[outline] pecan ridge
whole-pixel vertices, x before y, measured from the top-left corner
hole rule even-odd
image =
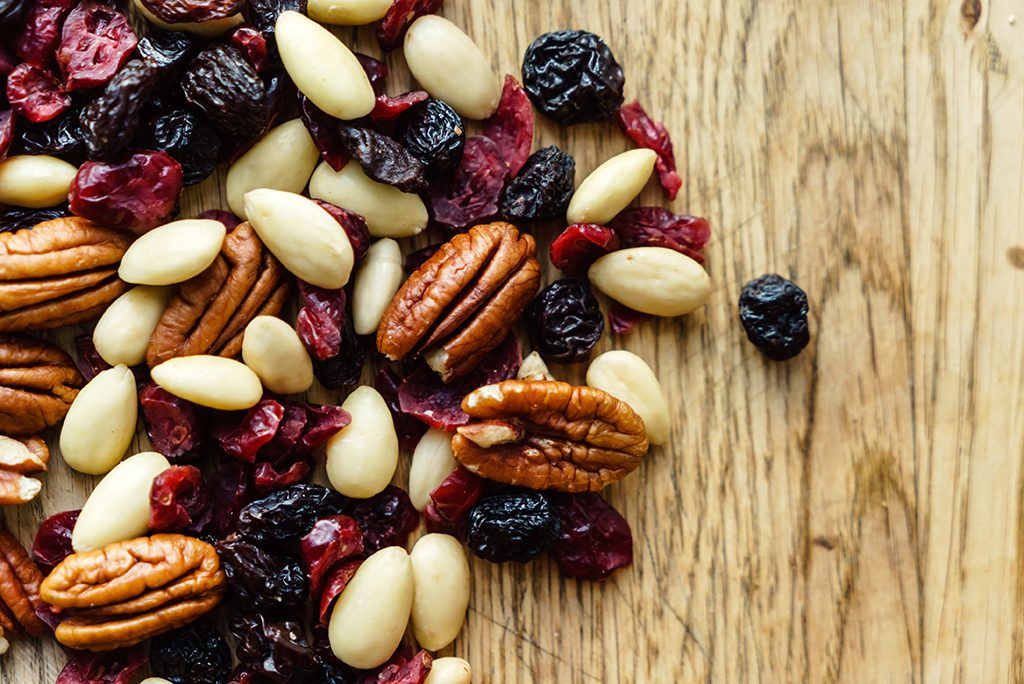
[[[43,579],[41,572],[18,541],[8,530],[0,528],[0,600],[7,609],[7,615],[14,618],[27,633],[33,636],[39,636],[47,632],[47,627],[36,614],[35,609],[43,606],[40,594],[40,585]],[[9,626],[12,632],[17,625],[3,624],[6,620],[0,619],[5,631]]]
[[[62,420],[84,382],[70,357],[57,346],[45,341],[18,335],[0,335],[0,433],[8,435],[32,435]]]

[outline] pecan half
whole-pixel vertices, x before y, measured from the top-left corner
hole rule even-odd
[[[25,474],[29,474],[46,471],[49,458],[49,451],[45,442],[38,437],[32,437],[17,439],[0,435],[0,470]]]
[[[229,233],[220,254],[211,266],[199,275],[181,284],[165,310],[151,338],[147,354],[147,364],[152,367],[174,357],[201,354],[214,354],[232,358],[240,353],[244,328],[257,315],[275,315],[280,312],[288,293],[289,283],[283,268],[264,246],[248,223],[242,223]]]
[[[377,349],[394,361],[412,355],[421,355],[446,382],[472,371],[483,356],[502,342],[539,288],[541,274],[534,239],[510,224],[500,222],[473,227],[468,233],[456,235],[416,270],[400,288],[384,313],[377,335]]]
[[[37,616],[35,610],[43,605],[40,596],[40,585],[43,579],[41,572],[18,541],[8,530],[0,528],[0,599],[7,609],[9,613],[28,634],[35,636],[43,635],[48,628]]]
[[[568,492],[598,491],[608,484],[621,479],[638,466],[649,447],[642,420],[628,405],[601,390],[554,381],[508,380],[476,389],[463,399],[462,408],[473,420],[458,429],[451,442],[455,459],[468,469],[487,479],[537,489],[551,489]]]
[[[59,564],[42,583],[41,593],[43,600],[72,614],[55,630],[58,641],[69,647],[100,651],[134,644],[152,636],[187,624],[213,609],[223,597],[226,580],[214,547],[200,540],[179,534],[159,534],[116,543],[101,549],[71,555]]]
[[[42,340],[23,336],[0,336],[0,433],[11,435],[28,435],[37,433],[63,419],[84,381],[70,357],[58,347]]]
[[[78,217],[65,217],[43,222],[33,227],[9,233],[0,233],[0,332],[48,329],[92,320],[99,317],[108,304],[129,288],[118,278],[117,269],[121,258],[131,242],[131,236],[127,232],[107,228]]]

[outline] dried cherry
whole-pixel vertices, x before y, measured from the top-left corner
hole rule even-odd
[[[61,38],[61,26],[76,3],[72,0],[39,0],[31,5],[19,31],[14,38],[15,52],[26,62],[40,68],[46,67],[54,57]]]
[[[466,141],[464,120],[447,104],[437,99],[430,99],[410,109],[402,116],[399,129],[399,139],[405,148],[425,166],[427,178],[433,181],[449,176],[460,164]]]
[[[621,106],[616,115],[616,119],[623,132],[639,146],[654,150],[658,155],[655,165],[659,180],[669,200],[675,199],[683,182],[677,172],[672,141],[664,126],[650,118],[638,101]]]
[[[325,360],[336,356],[341,353],[344,327],[346,317],[345,313],[346,297],[344,290],[328,290],[299,281],[299,290],[304,305],[297,314],[296,329],[304,344],[314,359]]]
[[[427,427],[424,423],[413,416],[402,412],[398,392],[400,380],[396,374],[389,368],[381,368],[376,375],[374,386],[388,404],[400,445],[403,449],[412,450],[426,431]]]
[[[634,327],[638,324],[654,317],[651,314],[643,313],[625,306],[617,302],[612,302],[609,307],[608,320],[609,326],[612,332],[617,335],[625,335],[631,332]]]
[[[467,543],[471,551],[477,556],[493,562],[517,561],[523,563],[530,561],[548,548],[560,534],[560,520],[557,511],[545,495],[539,492],[525,490],[494,495],[483,498],[470,512]]]
[[[261,681],[285,684],[306,681],[316,681],[320,674],[320,669],[314,658],[314,653],[305,638],[305,630],[298,621],[283,619],[273,619],[261,614],[241,614],[233,617],[229,625],[229,631],[238,640],[236,655],[242,668],[258,675]]]
[[[534,133],[535,119],[533,108],[526,93],[513,75],[506,75],[500,102],[495,114],[484,122],[483,135],[493,141],[497,146],[508,167],[510,176],[517,176],[530,155]]]
[[[414,107],[428,100],[429,96],[425,91],[418,90],[404,93],[394,97],[383,94],[377,96],[374,107],[369,116],[374,123],[379,125],[397,119],[404,113]]]
[[[368,55],[356,51],[354,54],[365,72],[373,90],[376,96],[384,94],[387,79],[389,76],[389,69],[385,63]]]
[[[443,480],[430,494],[431,501],[424,512],[427,519],[428,528],[432,531],[451,533],[459,537],[465,537],[468,516],[471,509],[479,502],[485,491],[485,483],[483,479],[460,466]]]
[[[338,128],[342,143],[349,155],[359,163],[368,177],[378,182],[396,187],[404,192],[416,193],[427,189],[427,182],[423,165],[396,141],[372,129],[352,126],[343,124]]]
[[[203,22],[230,17],[240,11],[244,4],[244,0],[141,0],[143,6],[159,19],[170,24],[190,22]]]
[[[213,123],[226,132],[244,137],[258,136],[267,126],[271,115],[266,87],[256,71],[238,48],[228,44],[219,44],[201,51],[190,63],[182,79],[182,89],[188,101],[203,112]]]
[[[182,169],[179,163],[164,151],[139,151],[109,162],[87,162],[81,166],[72,183],[69,196],[71,212],[106,226],[133,230],[142,233],[165,222],[175,213],[183,182]]]
[[[29,209],[10,207],[0,210],[0,232],[13,232],[25,228],[32,227],[44,221],[64,217],[70,214],[65,205],[61,207],[42,209]]]
[[[449,231],[457,232],[487,221],[497,216],[502,193],[508,173],[508,168],[496,144],[488,138],[477,136],[467,139],[460,164],[452,177],[431,187],[430,196],[431,210],[435,221]]]
[[[602,256],[620,248],[619,239],[615,232],[607,227],[595,224],[572,224],[553,240],[550,249],[550,257],[554,266],[569,276],[579,278],[585,277],[590,266],[595,261]]]
[[[227,678],[231,669],[231,655],[229,647],[221,634],[211,622],[203,618],[184,627],[153,637],[150,648],[150,666],[153,674],[176,684],[222,684]]]
[[[773,360],[784,360],[794,357],[804,349],[810,340],[808,325],[808,300],[805,292],[793,282],[775,274],[767,274],[745,283],[739,301],[739,318],[748,338],[764,355]]]
[[[213,436],[222,450],[233,457],[247,463],[255,463],[258,451],[274,437],[284,416],[284,406],[273,399],[264,399],[246,412],[238,424],[222,424],[213,430]]]
[[[362,559],[353,559],[341,563],[333,568],[326,580],[319,601],[319,623],[324,624],[328,619],[331,606],[335,600],[347,586],[362,563]]]
[[[140,406],[149,438],[154,449],[165,456],[172,463],[180,463],[196,460],[205,445],[206,437],[198,407],[194,404],[171,394],[153,382],[143,388],[139,395]]]
[[[235,30],[231,36],[231,42],[242,51],[257,72],[263,72],[267,67],[269,57],[268,44],[263,34],[252,28],[244,26]]]
[[[63,26],[60,45],[56,55],[68,91],[82,90],[106,84],[126,62],[138,43],[136,36],[127,18],[113,7],[95,0],[83,0],[68,16]]]
[[[356,213],[321,200],[312,200],[323,208],[335,218],[345,231],[353,251],[355,260],[359,261],[365,256],[369,248],[371,240],[369,230],[363,217]]]
[[[584,282],[570,279],[553,281],[535,297],[527,316],[530,339],[537,351],[545,358],[563,363],[577,363],[587,360],[602,335],[604,328],[604,318],[598,302]]]
[[[18,66],[8,75],[6,85],[6,96],[12,110],[19,115],[31,122],[38,123],[52,120],[70,106],[71,98],[54,75],[47,70],[34,67],[26,62]]]
[[[389,484],[382,492],[368,499],[351,501],[345,512],[357,521],[359,528],[363,534],[363,545],[366,553],[370,554],[389,546],[406,546],[409,536],[419,523],[419,516],[406,491]]]
[[[386,51],[392,50],[400,45],[408,28],[415,20],[421,16],[438,12],[443,4],[443,0],[395,0],[377,28],[376,35],[381,48]]]
[[[349,156],[342,142],[338,128],[341,123],[318,108],[304,95],[299,93],[299,109],[301,118],[323,159],[336,171],[340,171],[349,160]]]
[[[625,210],[615,217],[608,225],[616,234],[624,247],[654,246],[672,249],[692,258],[700,263],[704,263],[704,256],[700,251],[707,243],[710,238],[710,227],[706,219],[684,215],[677,215],[662,207],[637,207]]]
[[[123,150],[134,136],[139,124],[143,106],[149,94],[156,85],[158,76],[157,69],[141,58],[130,61],[109,81],[101,94],[80,112],[80,125],[90,158],[108,158]]]
[[[422,684],[426,681],[432,667],[433,658],[426,650],[421,650],[411,657],[404,657],[400,652],[395,654],[387,663],[360,680],[358,684]]]
[[[18,127],[18,136],[12,147],[13,151],[19,154],[47,155],[56,156],[77,164],[84,159],[84,134],[79,123],[79,111],[68,110],[48,121],[36,124],[21,122]]]
[[[155,68],[166,70],[174,69],[185,64],[194,54],[198,46],[198,39],[193,35],[183,31],[166,31],[150,26],[146,34],[138,43],[137,54]]]
[[[146,652],[142,645],[96,653],[85,651],[69,651],[69,660],[56,679],[55,684],[127,684],[133,680],[135,673],[145,664]]]
[[[501,207],[503,216],[512,220],[532,221],[558,218],[565,215],[570,199],[574,193],[575,162],[572,156],[555,146],[548,146],[531,155],[516,177],[510,182],[503,198]]]
[[[172,466],[159,474],[153,481],[150,492],[150,507],[149,528],[154,531],[177,531],[187,529],[194,520],[198,520],[208,501],[208,494],[203,481],[202,474],[195,466]]]
[[[172,156],[181,164],[183,173],[183,185],[188,186],[196,184],[208,178],[216,168],[220,152],[221,139],[209,122],[201,115],[191,110],[180,109],[165,113],[152,121],[149,125],[147,144],[154,149],[165,151]]]
[[[594,492],[574,495],[560,494],[553,497],[552,501],[560,516],[560,533],[548,550],[564,575],[591,580],[599,580],[607,577],[617,569],[631,564],[633,557],[633,543],[631,531],[627,522],[617,510]]]
[[[74,552],[71,543],[71,535],[81,510],[70,510],[54,514],[44,519],[37,528],[32,547],[32,554],[33,558],[44,574],[48,574],[58,564]]]
[[[299,562],[269,551],[235,534],[216,544],[216,549],[229,584],[240,601],[247,606],[265,608],[297,608],[305,604],[309,590],[308,578]]]
[[[321,485],[297,484],[275,492],[244,507],[239,516],[237,530],[239,535],[260,545],[275,548],[286,548],[298,550],[300,539],[309,532],[317,520],[345,512],[346,499],[337,493]]]
[[[310,578],[310,595],[315,600],[322,591],[325,581],[329,579],[331,572],[340,562],[363,553],[363,544],[362,533],[356,520],[348,516],[338,515],[319,519],[312,528],[300,541],[301,555]]]

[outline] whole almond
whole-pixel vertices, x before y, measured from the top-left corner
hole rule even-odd
[[[206,219],[187,219],[172,222],[156,228],[137,238],[123,255],[118,271],[119,277],[126,282],[147,285],[170,285],[183,282],[201,273],[209,267],[221,250],[226,234],[226,226],[219,221]]]
[[[447,476],[457,469],[458,465],[453,456],[451,445],[451,434],[438,428],[430,428],[420,439],[413,452],[409,475],[408,491],[413,507],[422,512],[431,501],[430,495],[433,490],[444,481]]]
[[[577,188],[570,201],[567,213],[568,224],[582,223],[606,224],[625,208],[643,189],[651,175],[658,155],[650,149],[633,149],[610,158],[594,170]]]
[[[61,428],[60,439],[61,454],[65,462],[74,470],[91,475],[106,474],[120,461],[130,446],[135,433],[138,406],[135,377],[128,367],[122,364],[99,373],[80,391],[71,406]]]
[[[231,165],[225,183],[227,201],[232,212],[245,219],[244,195],[251,190],[267,188],[300,193],[306,185],[319,157],[319,152],[301,119],[294,119],[278,126],[267,133]]]
[[[208,355],[196,355],[173,358],[152,368],[151,377],[159,385],[172,394],[202,406],[228,411],[248,409],[259,402],[264,390],[256,373],[242,363],[232,359]]]
[[[351,416],[351,423],[339,431],[326,443],[327,473],[332,486],[344,495],[355,498],[368,498],[382,491],[393,477],[399,457],[398,441],[391,413],[385,400],[372,386],[360,386],[347,397],[342,406]]]
[[[77,173],[76,167],[58,158],[46,155],[16,155],[0,161],[0,204],[6,204],[29,208],[46,208],[66,202],[71,183]]]
[[[689,313],[704,305],[710,295],[711,289],[710,279],[699,263],[689,257],[670,249],[661,247],[638,247],[615,251],[600,258],[591,265],[588,274],[593,285],[613,299],[637,311],[663,317],[677,316]]]
[[[637,413],[644,422],[648,440],[653,444],[663,444],[668,441],[670,428],[670,412],[667,399],[660,383],[654,372],[642,358],[626,350],[613,350],[600,355],[591,362],[586,374],[586,381],[589,386],[600,389],[625,402]]]
[[[410,555],[414,579],[414,595],[411,612],[411,620],[416,639],[422,648],[431,651],[437,651],[449,645],[462,629],[470,596],[470,576],[468,560],[462,544],[451,535],[431,533],[421,537],[416,543]]]
[[[338,25],[351,25],[356,26],[370,24],[383,18],[393,3],[393,0],[309,0],[307,11],[309,17],[317,22]]]
[[[93,344],[103,360],[112,365],[122,364],[133,366],[144,363],[150,339],[164,311],[173,291],[169,286],[137,286],[120,296],[103,313],[93,330]]]
[[[466,660],[456,657],[443,657],[434,660],[430,671],[423,684],[471,684],[472,678],[472,668]]]
[[[398,290],[405,277],[402,264],[402,252],[397,242],[389,238],[383,238],[372,244],[356,271],[353,290],[352,309],[355,332],[360,335],[367,335],[375,333],[385,310]]]
[[[309,182],[309,193],[311,197],[326,201],[361,215],[365,220],[370,233],[375,237],[403,238],[417,235],[425,229],[429,218],[426,207],[418,195],[404,192],[392,186],[376,182],[366,176],[359,164],[353,163],[346,164],[341,171],[335,171],[324,161],[315,170]]]
[[[306,349],[294,328],[279,318],[271,316],[257,316],[246,326],[242,346],[242,354],[245,364],[256,373],[264,387],[272,392],[285,395],[303,392],[309,389],[314,379],[312,363]]]

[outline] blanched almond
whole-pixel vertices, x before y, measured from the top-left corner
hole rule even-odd
[[[71,183],[77,173],[76,167],[58,158],[46,155],[16,155],[0,161],[0,204],[7,204],[29,208],[45,208],[57,205],[67,201]]]
[[[367,177],[358,163],[349,163],[336,173],[325,161],[316,168],[309,182],[309,193],[311,197],[326,201],[359,214],[364,218],[371,234],[375,237],[401,238],[417,235],[426,228],[428,220],[427,209],[418,195],[403,192],[392,186],[379,183]]]
[[[119,277],[126,282],[147,285],[170,285],[183,282],[201,273],[209,267],[221,250],[226,234],[225,225],[219,221],[206,219],[187,219],[172,222],[156,228],[137,238],[123,255],[118,271]]]
[[[462,658],[454,657],[435,658],[424,684],[471,684],[472,678],[472,669],[469,663]]]
[[[667,399],[660,383],[650,366],[640,357],[626,350],[613,350],[600,355],[591,362],[586,374],[586,381],[588,385],[605,391],[629,405],[643,419],[648,439],[652,444],[663,444],[668,441],[670,428],[670,413]]]
[[[268,188],[297,193],[301,193],[314,169],[319,158],[319,152],[301,119],[293,119],[274,128],[265,135],[231,165],[226,178],[226,196],[231,211],[242,218],[246,218],[244,196],[249,191],[261,188]]]
[[[256,189],[245,194],[245,207],[250,223],[266,246],[291,273],[308,283],[328,289],[339,289],[348,282],[354,259],[352,247],[343,228],[327,211],[311,200],[298,194],[270,189]]]
[[[165,309],[174,288],[163,286],[136,286],[119,297],[104,312],[93,331],[93,344],[103,360],[112,365],[122,364],[133,366],[144,363],[150,339]]]
[[[130,446],[135,433],[138,407],[136,385],[134,375],[128,367],[122,364],[101,372],[82,388],[74,400],[64,420],[60,435],[60,448],[63,459],[74,470],[91,475],[106,474],[120,461]]]
[[[433,533],[423,536],[416,543],[410,555],[413,567],[414,593],[411,614],[412,625],[417,642],[426,650],[435,651],[444,648],[456,638],[464,623],[470,595],[470,579],[468,559],[461,543],[450,535]]]
[[[357,269],[354,281],[352,307],[355,332],[361,336],[375,333],[385,310],[398,290],[404,279],[401,250],[397,242],[389,238],[382,238],[371,245],[366,255]]]
[[[293,394],[305,391],[312,385],[314,379],[312,363],[306,349],[294,328],[277,317],[262,315],[253,319],[245,329],[242,347],[242,354],[245,364],[255,372],[266,389],[279,394]]]
[[[588,274],[593,285],[613,299],[635,310],[658,316],[670,317],[690,313],[705,304],[711,292],[711,280],[700,264],[689,257],[673,250],[661,247],[637,247],[615,251],[600,258],[591,265]]]
[[[344,495],[356,498],[368,498],[382,491],[392,479],[397,465],[399,453],[398,440],[389,408],[381,395],[372,386],[360,386],[347,397],[342,406],[351,416],[351,423],[331,437],[326,446],[328,477],[333,487]]]
[[[258,375],[242,363],[232,359],[208,355],[196,355],[173,358],[151,369],[152,380],[174,395],[200,405],[227,411],[247,409],[258,403],[262,396],[263,390]]]
[[[430,493],[450,474],[455,471],[458,465],[453,456],[451,444],[452,434],[437,428],[430,428],[420,439],[413,452],[409,475],[408,493],[413,506],[422,512],[430,502]]]
[[[606,224],[625,208],[641,192],[651,175],[658,155],[650,149],[633,149],[610,158],[594,170],[579,186],[571,198],[567,213],[568,224],[583,223]]]
[[[322,23],[340,25],[366,25],[382,19],[393,4],[393,0],[309,0],[307,10],[308,16],[315,21]]]

